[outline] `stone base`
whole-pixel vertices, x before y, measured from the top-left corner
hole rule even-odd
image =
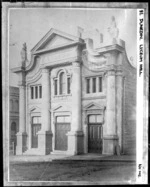
[[[116,154],[116,147],[118,144],[118,137],[115,135],[108,135],[104,137],[103,138],[103,154],[114,155]]]
[[[71,131],[67,133],[68,139],[68,149],[67,154],[69,155],[73,155],[82,154],[84,152],[83,141],[83,132],[81,131]]]
[[[46,155],[50,154],[50,153],[52,150],[52,132],[50,131],[40,131],[36,134],[38,134],[38,150],[37,152],[39,152],[36,154],[41,155]]]
[[[19,132],[16,134],[17,138],[17,142],[16,151],[16,155],[23,155],[23,154],[27,149],[27,133],[23,132]]]

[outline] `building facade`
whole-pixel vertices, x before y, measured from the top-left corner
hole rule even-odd
[[[31,51],[31,61],[29,65],[26,65],[27,58],[26,47],[25,43],[21,52],[21,66],[12,70],[19,75],[19,91],[20,97],[19,101],[20,105],[19,112],[19,131],[17,134],[17,143],[16,152],[19,156],[23,154],[42,155],[61,152],[72,155],[87,153],[96,153],[109,155],[118,154],[135,154],[136,126],[135,122],[136,92],[136,69],[130,63],[127,58],[124,41],[118,38],[117,29],[112,27],[110,32],[105,38],[101,33],[95,43],[92,38],[83,38],[80,31],[78,37],[70,35],[52,28],[35,46]]]
[[[10,86],[9,89],[9,96],[10,94],[9,99],[10,99],[9,104],[10,102],[9,107],[9,146],[10,154],[16,154],[16,149],[17,139],[16,135],[19,130],[19,88],[17,87]]]

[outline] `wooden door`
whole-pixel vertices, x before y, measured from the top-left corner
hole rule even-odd
[[[70,122],[70,117],[68,116],[61,116],[57,117],[57,118],[55,126],[55,150],[59,150],[66,151],[68,148],[68,139],[66,134],[67,134],[69,130],[70,132],[70,125],[69,120]]]
[[[89,120],[88,129],[88,152],[91,153],[98,153],[102,154],[102,124],[98,122],[98,115],[92,115],[93,119],[91,120]]]

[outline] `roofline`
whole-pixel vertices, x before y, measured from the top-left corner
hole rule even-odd
[[[76,41],[82,41],[84,40],[76,36],[71,35],[67,33],[57,30],[53,28],[51,28],[41,39],[30,51],[33,52],[40,44],[44,39],[46,40],[48,36],[49,35],[53,34],[54,32],[54,34],[63,35],[65,37],[69,38],[69,37]]]

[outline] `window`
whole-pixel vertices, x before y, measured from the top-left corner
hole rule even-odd
[[[101,123],[102,121],[102,115],[96,114],[97,115],[92,114],[94,115],[89,115],[89,123]]]
[[[37,99],[42,98],[42,86],[41,85],[37,85],[35,86],[31,86],[31,99]]]
[[[97,92],[96,91],[96,78],[91,79],[93,80],[93,93]]]
[[[70,116],[57,116],[56,121],[58,123],[70,123],[71,119]]]
[[[35,98],[34,97],[34,87],[31,87],[31,99]]]
[[[60,75],[60,95],[65,94],[65,76],[64,72],[61,72]]]
[[[57,80],[54,80],[54,95],[57,95]]]
[[[38,96],[38,87],[36,85],[35,90],[35,97],[37,100]]]
[[[87,87],[85,88],[87,88],[86,92],[89,93],[90,93],[90,79],[87,79],[86,81]]]
[[[42,98],[42,86],[39,86],[39,98]]]
[[[32,117],[32,123],[35,124],[41,124],[41,116],[36,116]]]
[[[71,79],[70,75],[68,75],[65,71],[61,71],[58,75],[58,77],[55,77],[53,81],[54,81],[54,95],[57,96],[62,95],[66,95],[71,93]]]
[[[102,77],[99,77],[99,92],[102,92]]]
[[[67,92],[69,95],[71,91],[70,88],[70,77],[68,77],[67,80]]]
[[[91,78],[86,78],[86,92],[87,94],[92,93],[102,92],[102,77],[93,77]]]

